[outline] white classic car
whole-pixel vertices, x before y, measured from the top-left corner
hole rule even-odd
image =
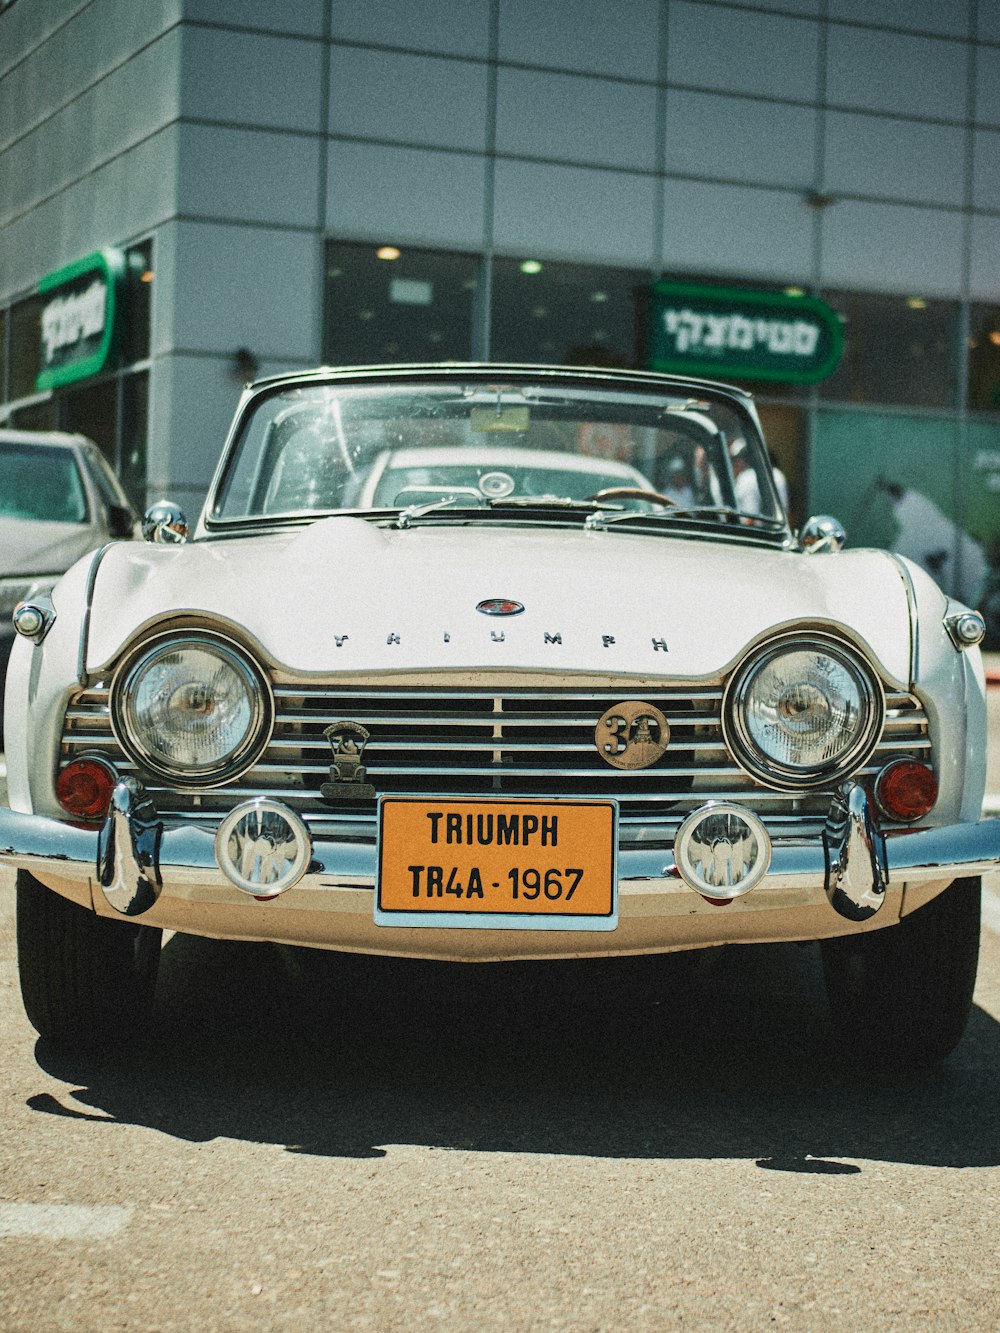
[[[45,1039],[66,1045],[127,1037],[148,1021],[162,930],[350,951],[481,962],[673,952],[731,943],[820,940],[835,1031],[851,1054],[883,1065],[920,1066],[942,1059],[960,1038],[969,1012],[978,954],[980,874],[1000,866],[1000,821],[980,820],[985,778],[985,702],[979,615],[952,601],[913,563],[878,550],[845,550],[838,524],[820,517],[794,535],[781,508],[751,397],[737,388],[640,372],[473,364],[324,370],[267,379],[246,390],[196,529],[166,502],[146,515],[147,544],[113,543],[75,565],[50,593],[19,605],[6,700],[10,810],[0,810],[0,859],[17,869],[20,976],[28,1016]]]

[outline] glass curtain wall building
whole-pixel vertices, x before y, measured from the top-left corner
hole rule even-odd
[[[123,0],[11,0],[0,13],[0,425],[81,429],[99,442],[138,502],[168,495],[194,510],[203,494],[242,383],[254,375],[315,364],[477,359],[644,366],[655,356],[663,290],[714,289],[725,301],[766,302],[823,302],[843,335],[843,354],[817,378],[761,368],[754,358],[723,357],[726,377],[754,388],[797,522],[813,512],[836,513],[853,543],[892,546],[921,561],[956,595],[1000,607],[1000,13],[984,0],[702,0],[468,0],[460,14],[435,0],[377,0],[364,7],[309,0],[281,7],[256,0],[135,5]],[[43,330],[86,294],[66,278],[99,253],[122,270],[103,359],[60,349],[74,364],[51,373]]]

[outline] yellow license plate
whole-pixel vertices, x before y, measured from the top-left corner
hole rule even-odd
[[[406,926],[613,930],[617,924],[617,804],[613,801],[571,801],[458,799],[431,801],[421,798],[383,796],[379,803],[378,871],[374,918],[377,925]]]

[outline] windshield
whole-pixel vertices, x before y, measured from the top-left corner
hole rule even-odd
[[[82,481],[74,454],[67,448],[10,442],[0,443],[0,516],[31,520],[78,524],[87,522],[88,510]]]
[[[471,383],[456,381],[367,385],[302,384],[263,395],[251,409],[208,515],[211,520],[236,521],[252,518],[305,518],[337,512],[422,510],[452,517],[456,511],[483,510],[486,517],[508,508],[589,506],[652,515],[731,511],[732,516],[774,524],[782,521],[764,450],[752,418],[727,399],[699,395],[687,397],[557,382]]]

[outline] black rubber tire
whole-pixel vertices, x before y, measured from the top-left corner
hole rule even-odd
[[[826,986],[836,1037],[849,1059],[870,1069],[896,1073],[921,1070],[939,1063],[954,1049],[963,1034],[970,1013],[978,963],[982,882],[977,877],[954,880],[948,889],[896,925],[867,933],[821,941]]]
[[[40,884],[29,872],[19,871],[16,879],[18,965],[23,1002],[29,1020],[44,1040],[59,1049],[111,1047],[133,1041],[147,1032],[153,1004],[162,932],[158,928],[101,917]]]

